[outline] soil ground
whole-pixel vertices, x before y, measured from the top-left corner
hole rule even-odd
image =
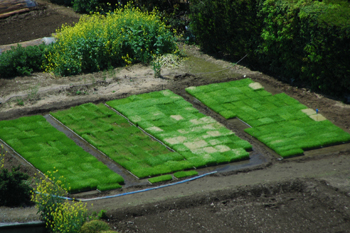
[[[7,79],[0,79],[0,120],[6,120],[28,115],[43,114],[88,102],[100,103],[108,100],[125,97],[129,95],[165,89],[169,89],[182,96],[202,112],[213,117],[253,145],[253,153],[261,154],[264,159],[262,164],[249,166],[218,173],[189,182],[156,190],[113,198],[89,202],[89,210],[98,212],[102,209],[107,210],[108,220],[112,228],[120,232],[350,232],[350,145],[346,144],[309,151],[303,156],[282,160],[272,151],[242,131],[246,126],[234,120],[226,120],[203,105],[185,92],[185,87],[239,79],[248,77],[262,84],[266,90],[275,93],[284,92],[309,107],[315,109],[336,125],[350,133],[350,106],[329,97],[283,83],[270,76],[215,58],[203,53],[195,46],[180,45],[188,57],[179,67],[170,67],[162,69],[162,78],[154,78],[152,69],[146,65],[139,64],[126,68],[117,68],[112,71],[100,72],[69,77],[58,77],[45,73],[35,73],[30,76]],[[77,21],[79,16],[67,8],[48,3],[42,0],[41,5],[37,10],[0,20],[0,45],[10,44],[51,35],[60,25]],[[8,208],[0,206],[0,222],[21,222],[38,220],[35,207]],[[27,172],[32,176],[36,171],[24,161],[8,152],[5,159],[5,168],[21,164],[21,170]],[[144,189],[145,185],[125,187],[121,190],[116,190],[98,194],[94,192],[73,195],[79,198],[110,195]],[[26,25],[22,33],[15,29],[19,25]],[[45,22],[46,30],[40,22]]]

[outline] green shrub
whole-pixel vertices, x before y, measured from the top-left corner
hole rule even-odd
[[[73,0],[73,7],[74,11],[81,13],[87,13],[94,12],[98,9],[99,5],[99,0]]]
[[[262,23],[257,14],[259,7],[259,0],[232,0],[226,1],[214,0],[192,0],[190,6],[191,28],[196,37],[196,41],[201,45],[203,49],[212,52],[216,52],[221,51],[229,53],[235,57],[241,57],[248,53],[249,54],[253,53],[260,35],[261,25]]]
[[[151,182],[153,184],[155,183],[167,181],[172,180],[172,176],[170,175],[162,175],[164,176],[160,176],[148,179],[150,183]]]
[[[6,51],[0,55],[0,78],[10,78],[18,76],[30,75],[33,72],[37,72],[42,71],[42,65],[45,60],[45,56],[51,51],[53,45],[46,45],[42,44],[38,46],[34,46],[22,47],[19,43],[16,47],[11,47],[11,50]]]
[[[84,224],[81,228],[79,232],[82,233],[96,233],[109,230],[109,226],[106,222],[99,220],[91,220],[93,221],[85,222]]]
[[[348,1],[342,0],[328,0],[324,1],[304,0],[230,0],[226,1],[216,0],[192,0],[191,5],[191,26],[197,41],[205,50],[223,53],[237,59],[247,54],[246,62],[255,69],[259,69],[271,73],[285,81],[310,87],[314,90],[339,96],[350,92],[350,81],[349,77],[350,71],[348,64],[350,57],[350,6]],[[225,116],[231,116],[227,112]]]
[[[0,171],[0,206],[5,206],[14,207],[19,206],[22,204],[26,204],[26,205],[30,204],[31,190],[33,189],[25,182],[29,177],[27,174],[19,171],[20,166],[16,168],[12,168],[11,172],[6,169],[1,168]]]
[[[259,47],[258,52],[263,66],[268,68],[269,71],[278,74],[285,80],[291,80],[304,83],[313,89],[337,95],[350,91],[349,86],[350,82],[347,77],[350,73],[350,70],[346,61],[350,60],[350,35],[349,31],[350,27],[350,4],[344,1],[290,1],[270,0],[263,3],[259,14],[264,20],[264,25],[261,36],[263,40]]]
[[[131,8],[128,4],[125,8],[116,10],[103,16],[97,13],[91,16],[82,16],[77,24],[73,26],[64,26],[58,31],[57,38],[58,41],[53,45],[54,51],[47,56],[46,71],[52,71],[56,74],[66,76],[86,72],[92,72],[106,69],[117,66],[126,65],[139,62],[147,63],[151,61],[154,55],[159,55],[167,53],[176,53],[177,47],[174,36],[166,27],[155,12],[149,13],[145,13],[136,8]]]

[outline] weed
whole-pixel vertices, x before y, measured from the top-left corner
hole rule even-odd
[[[107,73],[105,69],[102,74],[102,77],[105,82],[107,78]]]
[[[28,99],[30,100],[34,100],[38,97],[37,96],[39,89],[39,85],[40,84],[36,85],[32,88],[29,90],[28,95]]]
[[[27,174],[19,171],[20,166],[12,169],[11,173],[8,169],[0,169],[0,206],[18,206],[23,203],[28,204],[30,203],[30,193],[31,189],[25,181],[30,177]]]
[[[102,209],[98,214],[98,216],[97,214],[98,219],[107,219],[108,218],[106,212],[107,214],[106,210]]]
[[[112,68],[114,67],[110,67],[108,70],[108,74],[109,78],[114,78],[114,77],[116,73],[114,69]]]
[[[95,84],[96,82],[96,81],[93,75],[90,75],[91,79],[92,79],[92,83]]]
[[[23,98],[17,97],[16,99],[17,105],[22,106],[24,106],[24,103]]]
[[[160,61],[159,58],[155,57],[152,63],[152,68],[154,72],[154,77],[156,78],[160,78],[161,76],[161,68],[162,66]]]

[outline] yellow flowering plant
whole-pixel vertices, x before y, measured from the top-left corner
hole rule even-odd
[[[32,193],[32,201],[36,203],[37,208],[41,215],[41,219],[46,222],[46,228],[50,229],[53,232],[67,233],[72,232],[78,232],[80,228],[86,220],[87,215],[87,211],[86,204],[79,202],[74,201],[72,202],[66,199],[62,198],[66,196],[70,188],[67,185],[63,176],[58,177],[58,170],[54,170],[53,172],[48,171],[44,176],[44,178],[40,178],[40,181],[35,185],[37,185],[35,189]]]
[[[176,44],[176,40],[173,34],[161,20],[156,11],[150,12],[142,12],[140,9],[131,7],[128,3],[124,8],[117,9],[104,15],[97,13],[82,16],[77,24],[73,26],[63,25],[61,29],[57,30],[56,40],[58,41],[54,44],[54,52],[50,53],[46,56],[45,70],[63,76],[76,74],[84,72],[93,72],[106,69],[113,67],[127,65],[138,62],[147,63],[151,61],[154,55],[159,55],[167,53],[177,53],[178,49]]]

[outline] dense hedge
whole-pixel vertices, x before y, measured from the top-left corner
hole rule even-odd
[[[191,7],[192,28],[198,42],[205,50],[220,51],[237,58],[249,53],[249,63],[259,65],[259,69],[272,73],[287,81],[302,83],[316,90],[336,95],[350,93],[350,68],[349,64],[350,58],[350,7],[347,1],[338,1],[334,0],[321,2],[309,0],[229,0],[225,1],[207,0],[193,0]]]
[[[22,204],[30,204],[30,198],[32,189],[26,182],[29,177],[29,175],[25,173],[20,172],[19,169],[21,167],[11,168],[11,172],[6,169],[0,169],[0,206],[7,206],[14,207],[19,206]]]
[[[6,51],[0,55],[0,78],[12,78],[10,77],[29,75],[33,72],[37,72],[42,71],[42,65],[45,59],[45,55],[46,55],[51,51],[52,47],[51,45],[47,46],[44,44],[37,46],[33,46],[23,47],[19,45],[16,47],[11,47],[11,50]]]
[[[231,54],[235,56],[243,56],[248,52],[253,52],[257,45],[256,41],[260,34],[261,28],[261,20],[257,17],[258,5],[258,0],[233,0],[229,1],[197,0],[193,0],[191,6],[191,29],[195,34],[197,42],[206,50],[210,52],[214,52],[223,51]]]

